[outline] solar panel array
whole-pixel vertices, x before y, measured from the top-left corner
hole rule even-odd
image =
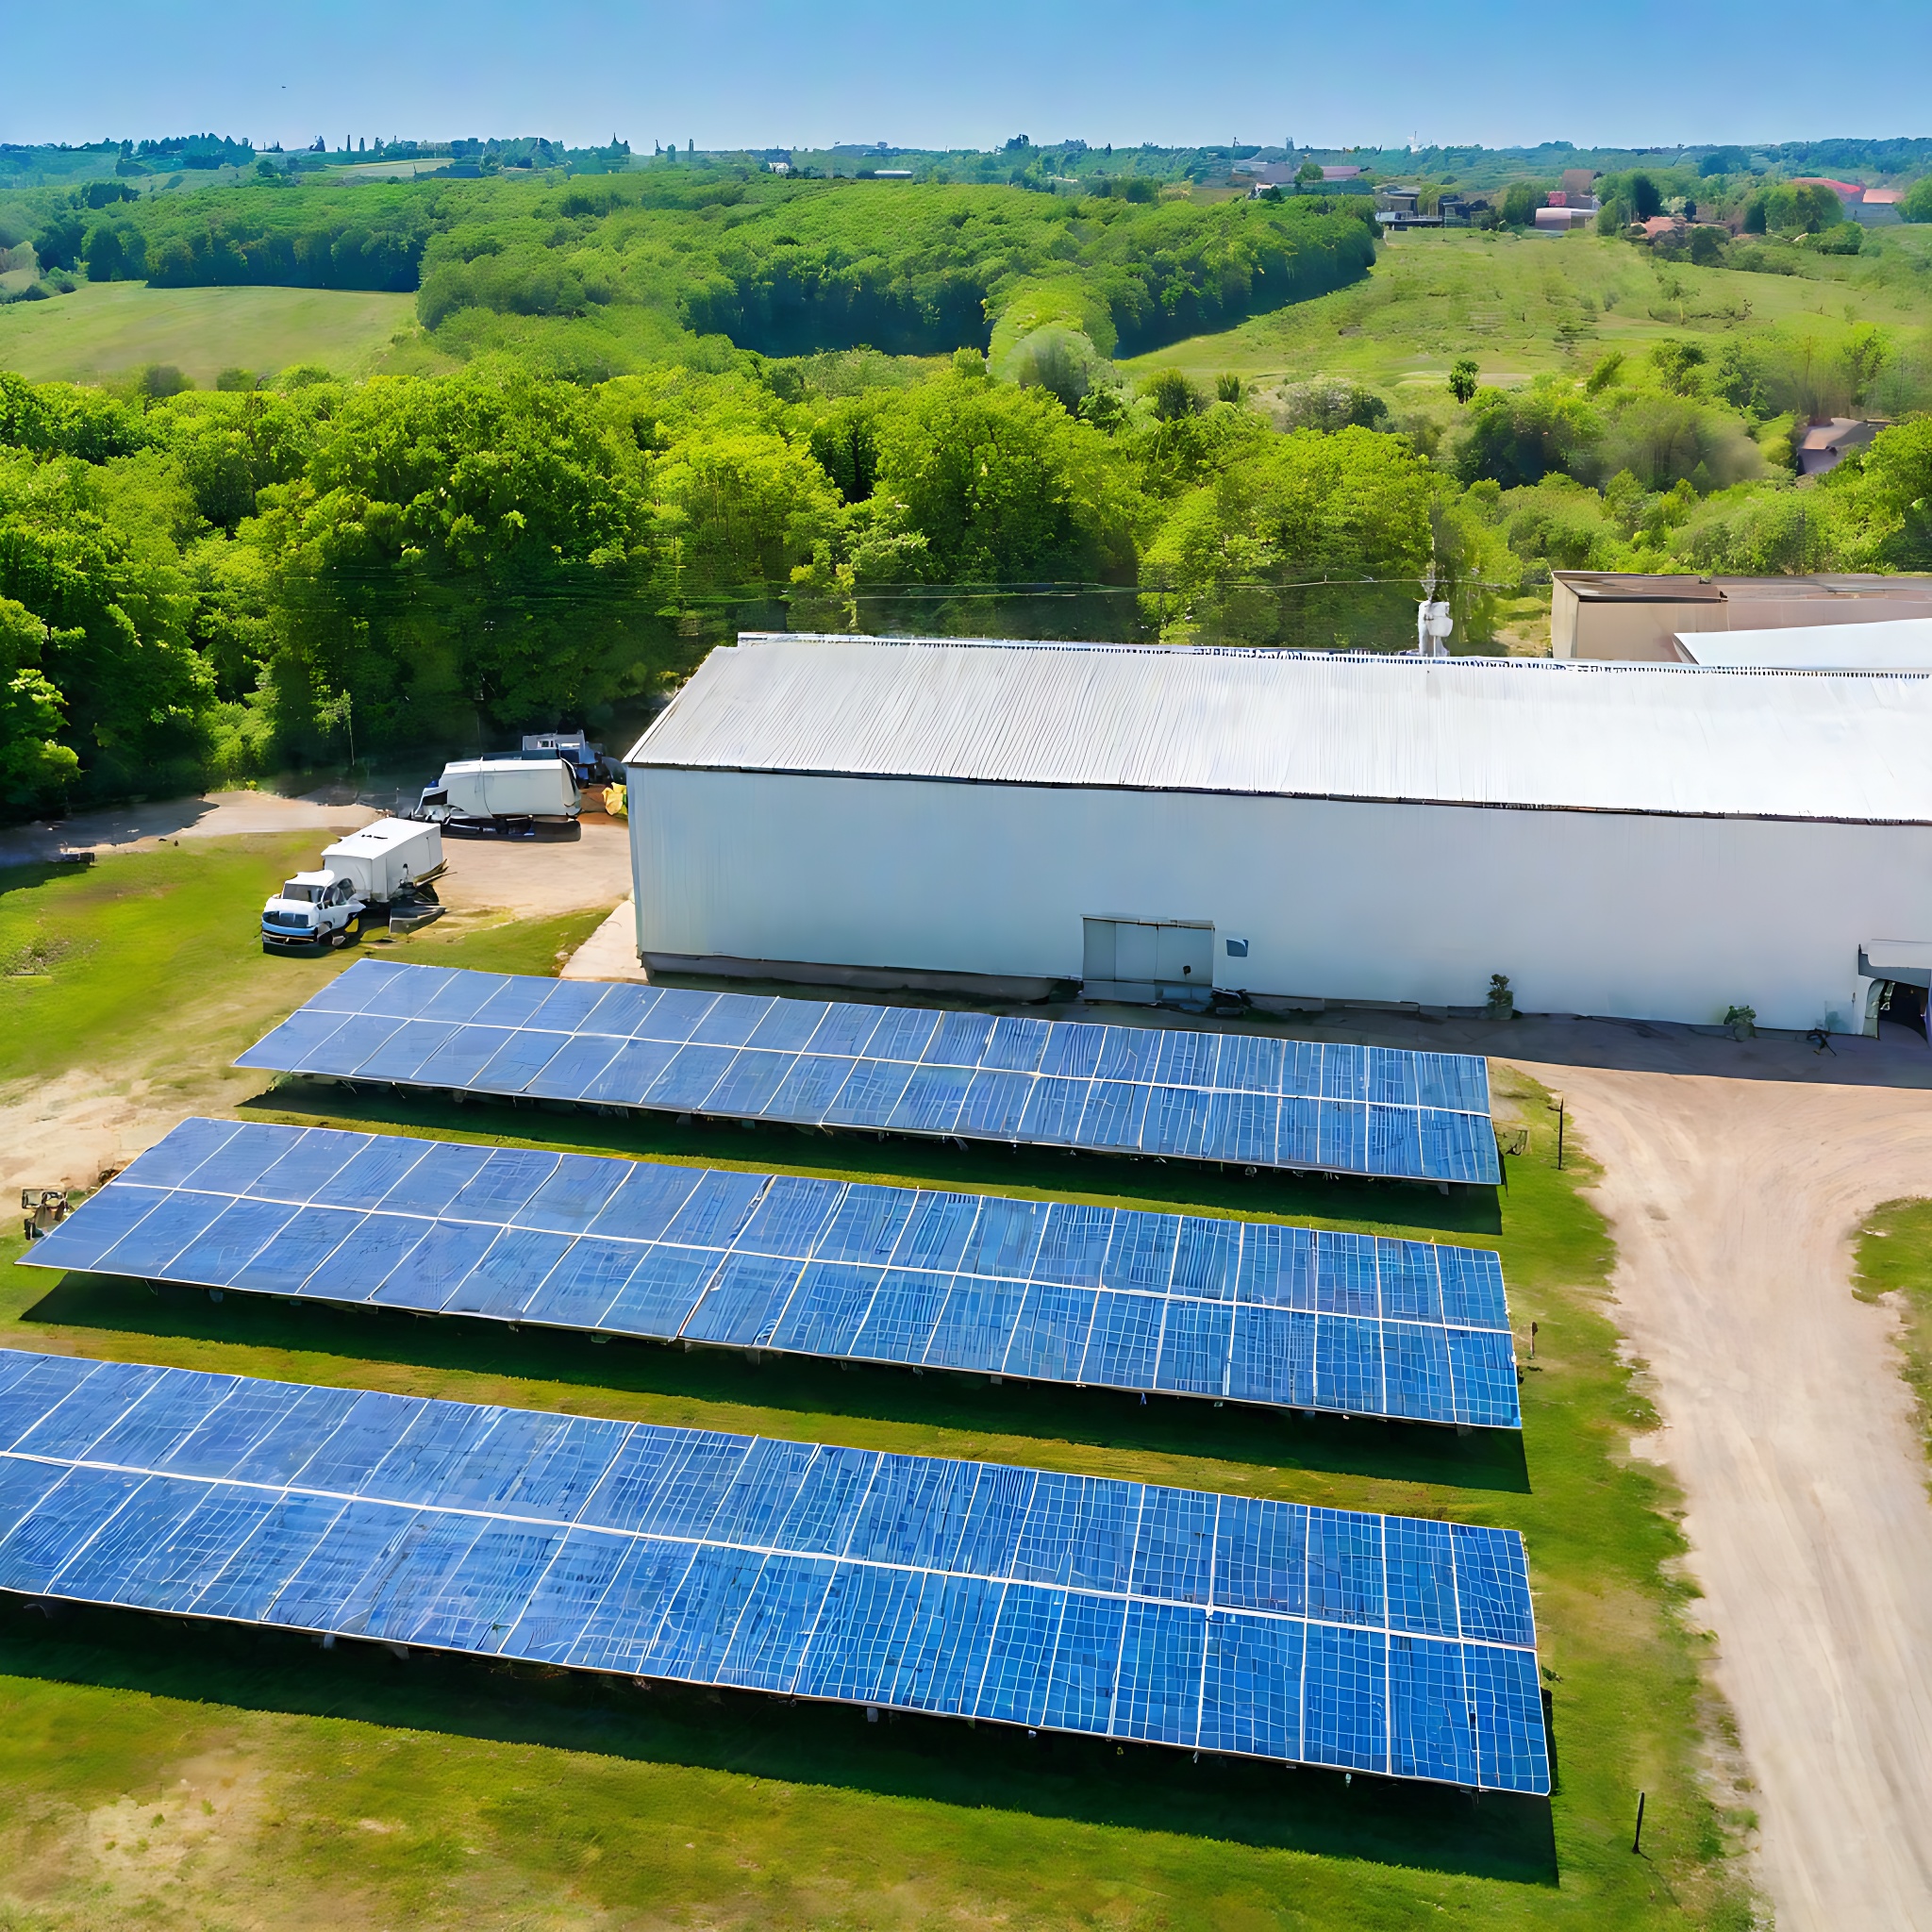
[[[618,1107],[1445,1182],[1500,1182],[1482,1058],[1235,1034],[1068,1023],[963,1012],[513,976],[364,959],[339,975],[236,1063],[244,1067]]]
[[[1499,1258],[1488,1251],[1230,1221],[251,1124],[189,1120],[21,1258],[34,1264],[585,1329],[1437,1423],[1520,1428],[1517,1379]]]
[[[550,1663],[1541,1794],[1550,1786],[1524,1549],[1514,1533],[975,1464],[48,1356],[0,1350],[0,1589]]]

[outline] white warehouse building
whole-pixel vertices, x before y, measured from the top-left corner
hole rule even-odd
[[[1190,997],[1210,984],[1262,999],[1478,1007],[1500,972],[1524,1010],[1707,1023],[1749,1006],[1762,1026],[1872,1032],[1887,989],[1932,982],[1932,675],[1551,661],[1340,656],[1231,650],[749,635],[711,655],[630,753],[628,777],[640,958],[655,970],[1034,994],[1073,979],[1102,998]]]

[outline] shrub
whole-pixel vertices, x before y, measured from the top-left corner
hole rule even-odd
[[[1280,392],[1274,414],[1283,430],[1310,429],[1331,434],[1351,426],[1378,429],[1388,422],[1389,407],[1380,395],[1358,383],[1341,377],[1322,377],[1286,386]]]

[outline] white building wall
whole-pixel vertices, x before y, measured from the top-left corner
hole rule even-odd
[[[1218,930],[1216,981],[1254,992],[1469,1006],[1483,1001],[1491,973],[1507,973],[1521,1008],[1708,1024],[1744,1004],[1769,1027],[1858,1029],[1864,1013],[1857,948],[1868,940],[1932,941],[1932,828],[862,779],[631,767],[629,793],[641,951],[995,975],[1080,976],[1084,915],[1213,921]],[[1218,940],[1247,938],[1249,957],[1230,960]]]

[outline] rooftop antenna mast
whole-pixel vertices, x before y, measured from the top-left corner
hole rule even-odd
[[[1450,603],[1434,599],[1439,575],[1434,553],[1423,577],[1424,599],[1418,605],[1416,655],[1424,658],[1445,658],[1449,655],[1446,641],[1453,631]]]

